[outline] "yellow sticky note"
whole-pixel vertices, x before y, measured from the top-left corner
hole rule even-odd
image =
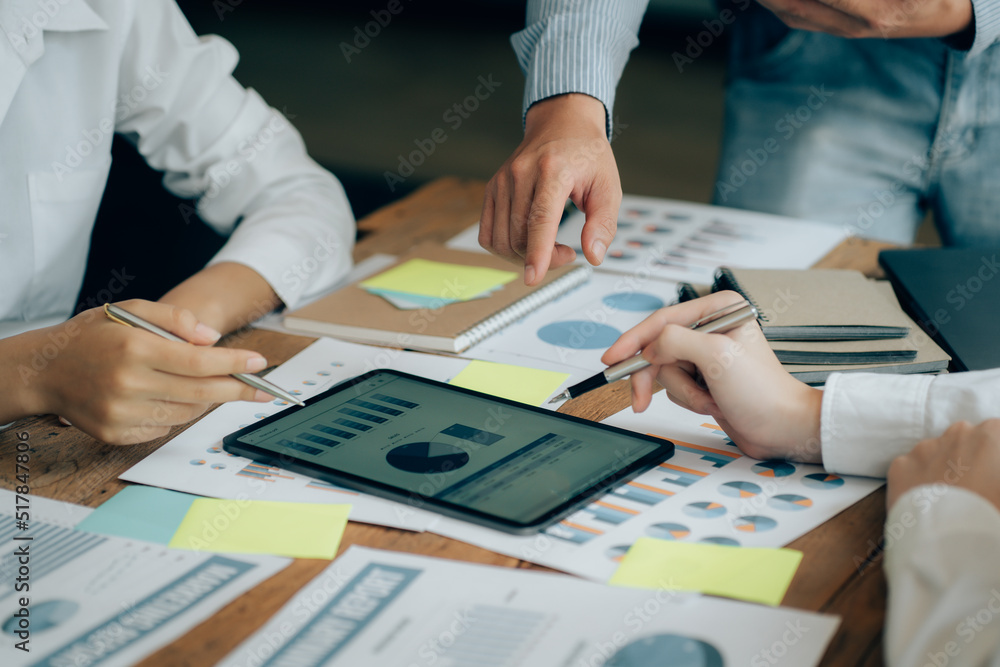
[[[444,299],[466,300],[471,299],[487,291],[509,283],[519,276],[516,272],[480,267],[418,259],[412,259],[360,283],[360,287],[381,289]]]
[[[449,384],[537,406],[542,404],[555,390],[569,378],[570,374],[505,364],[474,360],[450,380]]]
[[[300,558],[334,559],[347,522],[350,505],[334,505],[303,503],[199,498],[194,501],[168,545],[172,548],[216,552],[269,554]]]
[[[649,538],[640,538],[632,545],[609,583],[618,586],[694,591],[771,605],[779,605],[802,559],[802,552],[790,549],[749,548],[700,543],[690,543]]]

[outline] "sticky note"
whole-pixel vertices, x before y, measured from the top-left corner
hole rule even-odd
[[[152,487],[138,485],[126,487],[105,502],[78,524],[77,528],[84,531],[147,541],[162,544],[168,544],[190,508],[198,496]]]
[[[771,605],[779,605],[802,559],[802,553],[796,550],[740,547],[700,543],[690,543],[641,537],[632,545],[609,583],[618,586],[694,591]]]
[[[421,259],[412,259],[359,283],[362,288],[406,293],[446,300],[469,300],[512,281],[519,275],[515,272],[489,268],[439,262]]]
[[[343,533],[346,527],[350,505],[337,505],[285,502],[236,500],[199,498],[193,503],[168,547],[213,552],[273,554],[298,558],[332,559],[336,554]]]
[[[542,404],[561,385],[569,378],[570,374],[519,366],[474,360],[448,382],[449,384],[537,406]]]

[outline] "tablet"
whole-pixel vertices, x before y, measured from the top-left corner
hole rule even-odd
[[[350,379],[308,400],[304,407],[292,407],[223,438],[226,451],[354,489],[512,533],[523,534],[540,531],[610,489],[673,455],[671,442],[391,370],[378,370]]]

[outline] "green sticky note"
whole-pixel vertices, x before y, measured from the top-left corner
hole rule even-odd
[[[195,501],[169,544],[171,548],[230,553],[261,553],[300,558],[334,559],[343,533],[346,527],[350,505],[336,505],[284,502],[212,499],[202,498]]]
[[[158,488],[138,485],[128,486],[106,501],[78,524],[77,528],[84,531],[147,541],[162,544],[168,544],[193,503],[197,500],[198,496]]]
[[[469,363],[465,368],[449,381],[449,384],[537,406],[542,404],[564,382],[569,378],[570,374],[519,366],[476,360]]]
[[[516,272],[481,267],[439,262],[421,259],[412,259],[360,283],[360,287],[419,295],[438,299],[463,301],[474,298],[485,292],[507,284],[519,276]]]
[[[693,591],[761,603],[774,606],[780,604],[802,558],[802,552],[790,549],[749,548],[700,543],[690,543],[649,538],[640,538],[629,549],[609,584],[620,586]]]

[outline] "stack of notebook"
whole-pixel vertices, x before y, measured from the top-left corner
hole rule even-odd
[[[823,383],[830,373],[848,371],[903,373],[941,372],[947,368],[950,357],[915,325],[901,308],[889,283],[866,279],[860,272],[840,269],[772,270],[722,268],[711,291],[732,290],[740,293],[758,309],[760,326],[776,355],[794,377],[808,383]],[[681,284],[681,300],[688,300],[700,291],[689,285]]]

